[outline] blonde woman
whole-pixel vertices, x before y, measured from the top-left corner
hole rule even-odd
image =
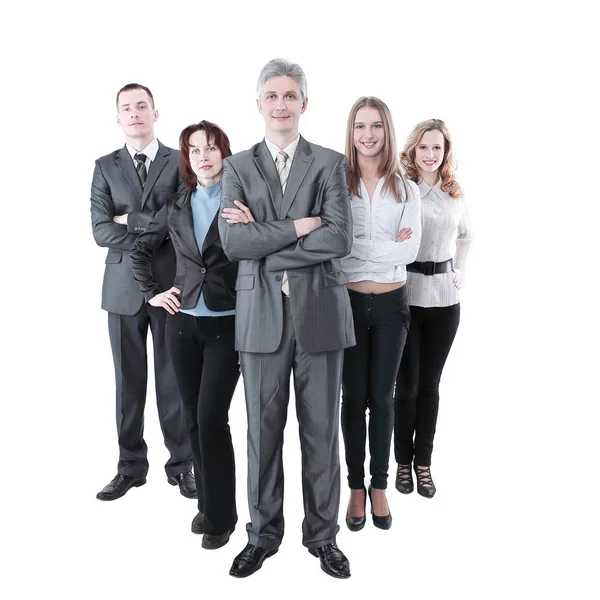
[[[356,101],[350,112],[347,125],[346,154],[348,160],[347,179],[351,200],[353,223],[353,242],[350,254],[341,261],[347,277],[357,344],[345,350],[342,383],[341,421],[350,490],[350,500],[345,522],[352,532],[364,528],[367,491],[364,486],[365,470],[366,412],[369,408],[368,430],[371,479],[368,494],[370,498],[373,523],[377,528],[390,529],[392,520],[386,498],[389,459],[394,416],[393,389],[410,320],[405,288],[407,264],[416,259],[421,233],[421,216],[419,192],[416,184],[406,180],[401,173],[391,115],[385,103],[375,97],[363,97]]]
[[[396,487],[401,493],[407,494],[415,490],[411,469],[412,463],[417,479],[417,492],[428,499],[437,493],[430,471],[431,460],[439,403],[439,385],[443,369],[458,328],[460,316],[459,291],[463,277],[463,271],[472,238],[470,226],[462,191],[455,178],[455,162],[451,137],[443,121],[432,119],[418,124],[411,133],[401,154],[401,162],[408,180],[418,184],[422,202],[423,228],[420,248],[415,262],[408,266],[407,292],[411,316],[411,323],[397,378],[395,397],[395,431],[394,435],[395,457],[398,464]]]

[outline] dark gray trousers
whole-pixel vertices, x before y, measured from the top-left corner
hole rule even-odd
[[[302,483],[305,515],[302,525],[303,545],[309,548],[317,548],[324,544],[334,543],[339,527],[337,523],[340,500],[339,429],[340,390],[343,359],[343,350],[309,354],[301,348],[296,338],[289,303],[287,297],[284,301],[284,319],[282,339],[279,348],[273,353],[240,353],[246,400],[248,424],[248,498],[251,522],[247,526],[250,544],[270,550],[279,547],[284,533],[283,494],[284,478],[282,452],[289,397],[290,375],[293,371],[302,458]]]
[[[116,417],[119,447],[118,473],[138,478],[145,477],[148,471],[147,448],[143,436],[147,381],[147,335],[149,326],[152,332],[154,355],[155,385],[159,420],[165,444],[171,455],[165,466],[167,477],[192,470],[192,452],[174,372],[166,347],[165,330],[167,311],[162,308],[144,304],[136,315],[128,316],[108,313],[109,333],[115,370],[116,392]]]

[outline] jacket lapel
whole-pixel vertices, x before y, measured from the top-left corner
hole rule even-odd
[[[133,161],[125,145],[121,150],[119,150],[116,156],[115,161],[123,173],[124,176],[135,193],[137,200],[141,200],[142,196],[142,187],[133,164]]]
[[[282,202],[282,194],[281,185],[274,161],[264,141],[257,146],[254,157],[254,161],[269,189],[271,201],[274,209],[281,206]]]
[[[202,260],[193,228],[193,217],[191,205],[191,190],[187,190],[185,194],[180,197],[175,203],[171,219],[179,238],[188,248],[190,257],[200,264],[202,264]]]
[[[289,176],[287,181],[285,193],[283,197],[283,201],[280,206],[279,215],[279,219],[284,219],[289,211],[301,184],[304,179],[313,160],[311,145],[301,136],[293,159]]]
[[[143,189],[142,202],[142,209],[150,193],[162,171],[167,164],[170,153],[170,150],[159,142],[158,141],[159,147],[155,159],[151,162],[146,181]]]

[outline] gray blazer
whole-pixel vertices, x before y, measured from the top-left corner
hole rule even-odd
[[[281,283],[284,270],[288,273],[291,307],[297,340],[306,352],[313,353],[342,349],[355,344],[352,314],[346,287],[347,279],[338,260],[350,253],[352,241],[352,226],[350,202],[346,181],[346,158],[337,152],[310,143],[300,138],[283,195],[274,161],[264,141],[224,161],[221,208],[236,208],[232,201],[238,200],[248,206],[256,222],[229,224],[223,218],[219,218],[219,230],[225,254],[232,260],[240,261],[237,280],[236,348],[241,351],[267,353],[276,351],[282,338],[283,316]],[[310,216],[321,216],[322,226],[303,238],[297,238],[292,220]]]
[[[130,155],[126,147],[100,158],[96,162],[91,189],[91,218],[94,237],[97,245],[108,248],[102,291],[102,308],[112,313],[123,315],[135,315],[145,301],[133,276],[129,253],[139,233],[144,232],[156,214],[165,204],[168,198],[183,188],[178,173],[179,152],[165,146],[159,142],[159,149],[150,166],[146,182],[142,188]],[[175,278],[175,255],[171,241],[167,239],[154,254],[152,261],[152,269],[155,279],[163,291],[170,288]],[[127,226],[112,222],[113,215],[129,214]]]

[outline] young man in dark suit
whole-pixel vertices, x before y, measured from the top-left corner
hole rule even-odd
[[[117,94],[117,122],[123,129],[126,143],[124,147],[96,161],[91,190],[91,214],[93,234],[97,244],[108,249],[102,292],[102,308],[108,312],[109,334],[115,367],[117,432],[120,451],[117,476],[96,495],[99,500],[114,500],[123,496],[129,489],[145,484],[148,468],[147,447],[143,437],[143,423],[147,381],[147,358],[146,343],[148,326],[152,332],[157,402],[160,424],[170,457],[165,466],[168,482],[178,486],[185,497],[197,498],[192,468],[191,450],[173,371],[165,345],[166,310],[147,305],[133,277],[129,254],[138,234],[145,229],[170,196],[182,188],[178,173],[178,152],[163,145],[154,137],[154,124],[158,117],[151,91],[144,86],[133,83],[123,87]],[[171,288],[175,273],[175,258],[171,242],[167,240],[155,254],[153,269],[160,284],[166,289]]]

